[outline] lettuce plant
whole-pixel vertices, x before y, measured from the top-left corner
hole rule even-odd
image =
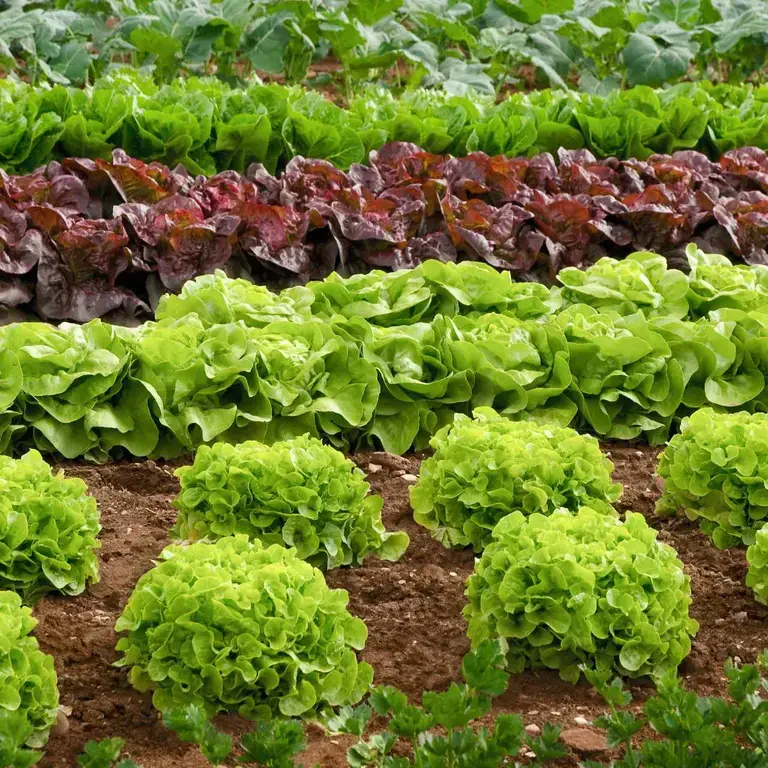
[[[605,256],[585,270],[569,267],[558,272],[558,280],[563,284],[562,297],[567,304],[586,304],[601,310],[613,310],[624,316],[640,311],[647,317],[664,316],[682,318],[687,316],[689,307],[686,297],[688,290],[688,280],[680,270],[668,269],[666,258],[655,253],[645,252],[636,252],[619,261]]]
[[[337,314],[346,318],[360,317],[377,326],[407,325],[433,319],[438,313],[451,316],[476,312],[507,312],[523,319],[545,316],[560,305],[559,296],[538,282],[513,282],[510,273],[498,271],[489,265],[475,262],[445,263],[432,258],[410,269],[387,273],[380,270],[344,277],[334,272],[322,281],[312,282],[308,286],[314,295],[313,314],[329,318]]]
[[[309,319],[312,296],[310,291],[300,286],[288,289],[278,294],[246,280],[229,278],[222,270],[216,270],[214,274],[202,275],[185,283],[179,295],[165,294],[160,298],[155,314],[157,320],[170,319],[181,319],[193,313],[207,326],[243,321],[246,326],[260,328],[278,320],[299,321]]]
[[[261,390],[268,400],[272,416],[265,430],[268,442],[306,433],[325,436],[342,441],[349,430],[362,427],[370,421],[379,400],[380,387],[374,366],[364,359],[356,343],[339,331],[339,326],[314,319],[303,323],[276,321],[261,329],[253,329],[248,333],[256,351],[255,372],[261,383]]]
[[[663,492],[656,506],[657,514],[670,515],[682,510],[690,520],[698,520],[702,530],[711,536],[716,546],[724,548],[740,544],[753,544],[758,529],[768,521],[768,490],[764,476],[765,457],[768,453],[768,413],[720,413],[704,407],[682,421],[680,433],[673,437],[659,458],[658,473],[664,484]]]
[[[768,605],[768,524],[761,527],[755,535],[755,541],[747,549],[748,572],[746,578],[746,583],[753,591],[757,600],[764,604]]]
[[[132,455],[147,455],[156,442],[156,430],[150,416],[147,393],[128,379],[133,356],[123,330],[97,320],[81,326],[65,323],[57,327],[42,323],[18,323],[7,326],[0,335],[4,349],[15,354],[21,374],[19,405],[23,422],[31,429],[28,441],[42,450],[56,452],[68,458],[85,457],[102,461],[115,449],[121,449]]]
[[[568,342],[569,362],[572,378],[568,394],[576,401],[583,421],[601,436],[618,439],[631,439],[645,434],[650,441],[659,442],[665,440],[672,419],[683,397],[684,385],[683,369],[664,338],[640,312],[624,317],[613,311],[601,312],[587,305],[579,304],[568,307],[550,320],[563,331]]]
[[[36,762],[40,756],[34,749],[44,746],[48,739],[49,731],[56,721],[59,702],[59,696],[53,658],[40,650],[37,640],[30,634],[38,622],[31,616],[31,609],[22,605],[18,595],[8,591],[0,591],[0,765],[16,768],[26,768]]]
[[[471,370],[473,378],[471,406],[491,406],[504,415],[510,416],[525,411],[525,418],[566,426],[573,420],[577,410],[575,404],[565,393],[572,381],[568,359],[568,345],[562,332],[554,325],[533,320],[523,321],[497,312],[467,317],[439,318],[434,323],[437,332],[443,340],[441,346],[444,359],[457,371]]]
[[[187,546],[169,546],[162,554],[159,564],[142,576],[116,625],[116,631],[128,633],[118,641],[119,666],[130,667],[130,681],[140,691],[153,691],[153,703],[160,711],[195,703],[210,712],[235,711],[254,720],[280,713],[287,716],[306,715],[326,707],[358,702],[369,688],[374,671],[366,662],[358,662],[355,651],[363,649],[368,634],[364,623],[347,612],[347,592],[329,589],[321,572],[298,557],[296,551],[276,545],[268,546],[243,534],[209,543],[200,542]]]
[[[725,308],[711,311],[708,316],[693,322],[659,317],[652,321],[652,328],[664,338],[682,369],[684,385],[681,405],[691,409],[709,405],[725,408],[741,408],[752,409],[764,392],[765,374],[768,370],[768,316],[759,312],[746,312],[735,309]]]
[[[240,322],[206,327],[198,317],[193,315],[177,320],[167,320],[144,324],[133,337],[133,347],[138,363],[135,377],[149,394],[154,419],[162,426],[152,455],[167,457],[175,456],[202,443],[224,438],[229,430],[261,429],[271,416],[269,400],[262,391],[256,367],[257,350],[248,329]]]
[[[732,264],[727,257],[717,254],[708,254],[701,251],[693,243],[686,247],[686,255],[690,267],[688,297],[692,312],[696,316],[704,316],[712,310],[728,308],[750,311],[756,309],[764,309],[768,304],[768,267],[760,264],[752,266]]]
[[[500,520],[516,511],[529,515],[537,512],[547,515],[562,507],[574,512],[584,505],[589,505],[605,514],[616,516],[611,505],[621,494],[621,485],[611,482],[612,462],[601,452],[596,438],[580,435],[571,429],[525,421],[510,421],[488,408],[478,408],[473,419],[458,413],[451,425],[442,428],[430,442],[435,454],[422,463],[418,483],[411,488],[410,494],[415,520],[446,546],[473,546],[479,553],[491,542],[493,528]]]
[[[77,595],[83,592],[89,582],[97,582],[99,577],[98,562],[95,552],[100,546],[97,536],[101,529],[96,501],[86,493],[86,484],[80,478],[65,478],[61,472],[55,474],[37,451],[31,450],[18,460],[0,455],[0,588],[17,591],[26,602],[33,602],[49,592]]]
[[[192,466],[181,467],[175,472],[181,483],[181,490],[173,505],[180,511],[173,534],[182,540],[214,539],[242,532],[266,545],[277,544],[295,547],[300,558],[322,569],[362,562],[371,553],[387,560],[397,560],[408,546],[408,534],[386,532],[381,521],[382,497],[368,494],[370,487],[361,471],[340,452],[312,437],[305,435],[269,446],[253,441],[232,445],[221,443],[198,448]]]
[[[575,682],[580,678],[580,667],[614,671],[627,676],[657,675],[677,667],[690,651],[692,638],[699,626],[689,616],[690,582],[673,548],[657,540],[657,534],[640,514],[628,512],[625,521],[583,506],[577,513],[561,509],[548,516],[517,511],[502,518],[493,531],[493,540],[484,551],[467,583],[468,604],[464,610],[473,647],[490,638],[504,637],[509,645],[508,668],[515,673],[527,667],[557,669],[562,679]]]

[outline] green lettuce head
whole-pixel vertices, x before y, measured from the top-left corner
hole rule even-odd
[[[628,512],[625,521],[585,507],[575,514],[562,509],[548,516],[537,513],[526,516],[520,510],[504,517],[493,530],[493,542],[485,549],[467,583],[468,604],[464,610],[473,647],[489,639],[502,637],[508,642],[508,669],[517,673],[528,667],[557,669],[562,679],[576,683],[582,666],[633,677],[659,674],[675,669],[688,654],[698,624],[689,617],[690,583],[673,548],[657,540],[657,534],[640,514]]]
[[[279,321],[249,332],[256,351],[256,373],[261,382],[261,388],[268,400],[272,416],[265,435],[269,442],[307,433],[317,436],[322,435],[341,441],[349,430],[362,427],[370,421],[379,399],[379,384],[374,366],[363,358],[356,343],[340,333],[334,324],[315,319],[304,323]]]
[[[307,284],[314,296],[312,314],[328,318],[338,315],[347,318],[360,317],[377,326],[388,327],[429,321],[439,314],[449,316],[464,315],[476,312],[504,312],[523,319],[534,318],[551,314],[560,304],[559,294],[538,283],[512,281],[509,273],[498,271],[489,265],[475,262],[446,263],[435,260],[428,260],[414,268],[388,273],[378,270],[346,277],[333,273],[323,280]]]
[[[644,435],[653,443],[665,440],[673,417],[682,399],[684,388],[683,370],[664,337],[639,312],[625,317],[610,311],[601,312],[587,305],[571,305],[554,317],[551,322],[561,329],[568,342],[570,368],[573,379],[568,393],[576,402],[583,421],[600,436],[617,439],[631,439]]]
[[[658,473],[664,483],[663,493],[656,506],[657,515],[672,515],[681,510],[691,520],[698,520],[702,530],[711,536],[716,546],[722,548],[755,542],[756,533],[768,520],[768,482],[765,477],[765,467],[768,460],[768,413],[719,413],[709,408],[702,408],[683,420],[680,433],[673,437],[659,458]]]
[[[688,290],[688,280],[680,270],[667,269],[667,259],[663,256],[648,252],[636,252],[621,260],[604,257],[585,270],[572,267],[561,270],[558,274],[558,280],[563,284],[562,297],[567,304],[586,304],[602,311],[614,311],[622,315],[630,315],[640,311],[647,317],[668,316],[679,318],[686,317],[689,309],[686,297]]]
[[[12,592],[0,591],[0,765],[16,768],[26,768],[40,759],[40,754],[32,750],[44,746],[48,739],[49,731],[56,721],[59,702],[59,696],[53,658],[41,651],[36,639],[30,634],[37,624],[28,607],[22,606],[19,596]]]
[[[768,523],[757,531],[754,543],[748,547],[747,552],[748,571],[746,578],[746,583],[753,591],[757,600],[762,603],[768,605]]]
[[[202,275],[185,283],[179,295],[165,294],[160,298],[155,314],[156,320],[179,319],[194,313],[207,326],[243,321],[246,326],[259,328],[279,320],[302,321],[310,318],[309,310],[313,297],[309,290],[300,286],[277,293],[243,279],[231,279],[220,269],[213,274]]]
[[[472,546],[478,553],[491,543],[494,526],[503,518],[515,512],[549,515],[560,507],[575,512],[585,504],[605,514],[616,516],[611,504],[619,498],[622,488],[611,481],[612,462],[601,452],[596,438],[577,434],[573,429],[522,421],[510,421],[488,408],[479,408],[472,419],[464,415],[456,415],[453,423],[441,429],[430,442],[435,452],[422,463],[418,483],[411,488],[410,496],[416,522],[424,526],[445,546]]]
[[[688,300],[693,315],[699,317],[704,316],[713,310],[729,308],[747,311],[764,309],[768,303],[768,267],[762,265],[750,266],[732,264],[727,257],[717,254],[705,254],[691,243],[686,249],[686,254],[690,268]]]
[[[102,462],[116,449],[137,456],[147,455],[157,442],[157,430],[151,418],[147,393],[130,379],[131,362],[130,331],[95,320],[83,325],[64,323],[57,327],[44,323],[15,323],[4,328],[0,334],[5,354],[12,352],[16,357],[23,380],[19,402],[23,421],[32,430],[28,441],[41,450],[58,453],[67,458],[84,457]]]
[[[491,406],[507,417],[519,414],[523,418],[567,427],[577,413],[576,405],[565,393],[572,381],[568,360],[568,345],[562,332],[554,325],[531,320],[523,321],[511,316],[489,313],[473,317],[439,318],[434,322],[436,331],[444,340],[442,346],[444,360],[456,371],[471,371],[474,375],[471,399],[471,406]]]
[[[372,554],[388,560],[397,560],[404,553],[409,541],[407,534],[386,532],[381,521],[382,497],[368,494],[370,487],[361,471],[340,452],[307,435],[268,446],[258,442],[247,442],[236,445],[222,444],[198,448],[193,465],[175,471],[181,482],[181,491],[173,505],[180,511],[173,534],[179,538],[195,541],[204,538],[210,540],[239,533],[261,541],[264,545],[277,544],[294,547],[300,558],[322,569],[359,563]]]
[[[153,691],[153,703],[159,711],[195,703],[210,712],[232,711],[252,719],[268,718],[279,713],[286,716],[309,715],[323,708],[359,702],[371,685],[374,670],[366,663],[357,661],[356,652],[363,649],[368,633],[363,621],[348,614],[348,593],[328,588],[321,572],[298,557],[296,551],[276,545],[267,547],[243,534],[207,543],[168,547],[161,555],[161,562],[142,576],[116,625],[116,632],[127,632],[116,647],[123,655],[117,666],[130,667],[130,682],[140,691]]]
[[[193,449],[203,443],[227,439],[234,433],[254,431],[259,435],[272,415],[268,398],[263,394],[256,367],[257,350],[249,329],[241,322],[206,327],[198,317],[192,315],[178,320],[166,320],[145,324],[135,334],[133,345],[138,364],[135,376],[149,394],[154,418],[162,426],[159,441],[153,451],[154,456],[172,457]]]
[[[95,552],[100,546],[97,536],[101,529],[96,500],[86,494],[86,484],[79,478],[65,478],[61,472],[55,474],[37,451],[32,450],[18,460],[0,455],[0,588],[16,591],[30,604],[51,591],[71,595],[81,594],[89,583],[97,582],[99,577],[98,562]]]

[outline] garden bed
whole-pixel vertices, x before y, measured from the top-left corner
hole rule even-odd
[[[128,683],[126,673],[111,666],[116,659],[114,623],[135,584],[169,540],[168,533],[176,518],[172,503],[178,488],[172,465],[149,461],[98,466],[66,462],[65,473],[83,478],[100,505],[102,524],[101,581],[78,598],[48,597],[35,608],[41,648],[54,655],[63,705],[71,709],[66,733],[52,733],[41,768],[71,768],[87,740],[119,735],[127,741],[125,753],[146,768],[203,768],[206,764],[195,747],[183,743],[162,726],[148,696],[135,692]],[[408,501],[409,474],[418,474],[419,459],[377,453],[352,456],[385,501],[383,519],[389,529],[406,529],[412,545],[400,562],[390,563],[371,558],[362,566],[330,571],[329,585],[349,590],[351,611],[365,620],[370,634],[363,657],[375,667],[377,683],[395,685],[418,701],[424,689],[442,689],[459,676],[460,663],[469,646],[462,616],[464,582],[474,566],[472,552],[446,550],[413,521]],[[702,624],[690,655],[679,671],[688,686],[700,694],[724,694],[724,659],[736,656],[748,663],[768,644],[768,609],[758,604],[745,585],[746,562],[743,549],[717,550],[695,525],[683,519],[655,519],[652,508],[659,493],[653,477],[658,449],[645,446],[603,444],[617,466],[613,478],[625,485],[619,507],[644,513],[665,541],[676,548],[692,580],[693,602],[691,614]],[[513,676],[508,692],[495,701],[495,711],[521,712],[527,724],[560,723],[566,728],[579,728],[576,718],[592,719],[604,709],[601,698],[585,683],[574,686],[559,680],[556,672],[543,671]],[[327,739],[318,728],[311,728],[304,764],[333,768],[345,767],[345,738]],[[652,688],[642,682],[631,687],[637,701],[641,701]],[[225,718],[221,723],[236,732],[248,726],[236,718]]]

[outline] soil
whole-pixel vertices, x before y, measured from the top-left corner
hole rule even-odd
[[[172,503],[178,487],[172,465],[146,461],[97,466],[73,463],[61,464],[66,474],[83,478],[99,504],[102,518],[101,581],[76,598],[50,597],[35,606],[40,646],[55,658],[62,704],[71,709],[66,732],[51,735],[42,768],[72,768],[86,741],[118,735],[127,741],[125,753],[146,768],[202,768],[207,765],[195,747],[183,744],[161,725],[147,695],[136,693],[128,684],[125,672],[111,666],[116,659],[114,623],[137,581],[166,544],[175,516]],[[425,689],[443,689],[460,677],[460,661],[469,648],[462,614],[464,583],[474,566],[471,552],[445,549],[413,521],[408,501],[408,474],[418,474],[419,458],[370,453],[352,457],[368,475],[374,492],[383,495],[385,526],[407,530],[412,542],[405,556],[397,564],[368,559],[363,566],[331,571],[326,577],[331,586],[349,590],[351,611],[366,622],[370,634],[363,656],[376,669],[376,683],[396,685],[417,701]],[[692,580],[693,599],[692,614],[701,624],[691,655],[680,668],[687,685],[699,694],[724,694],[726,686],[721,667],[728,656],[751,662],[768,643],[768,609],[758,604],[745,585],[746,562],[743,549],[720,551],[687,519],[658,519],[652,512],[659,493],[653,477],[658,449],[642,446],[604,444],[615,464],[614,478],[625,485],[620,507],[643,513],[660,532],[660,538],[676,548]],[[495,702],[494,712],[521,712],[527,725],[552,721],[572,730],[582,717],[590,721],[604,710],[600,698],[587,684],[573,685],[560,681],[555,672],[541,671],[512,676],[508,691]],[[319,728],[311,727],[303,763],[328,768],[343,768],[349,739],[325,737]],[[637,707],[653,688],[638,682],[631,687]],[[219,724],[235,733],[245,731],[247,724],[232,716]],[[576,757],[562,761],[562,765],[576,765]]]

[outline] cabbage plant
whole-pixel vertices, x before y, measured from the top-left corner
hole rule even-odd
[[[649,527],[643,515],[628,512],[624,521],[585,507],[576,512],[561,509],[548,516],[517,511],[501,519],[467,583],[468,604],[464,610],[472,646],[500,636],[508,642],[508,670],[518,672],[527,667],[557,669],[562,679],[577,682],[582,666],[633,677],[661,674],[676,668],[689,652],[698,624],[689,617],[690,582],[673,548],[657,540],[657,532]]]
[[[557,276],[562,285],[562,298],[566,304],[586,304],[600,310],[614,311],[622,315],[630,315],[639,311],[649,318],[659,316],[682,318],[687,316],[689,308],[687,299],[688,279],[681,271],[667,268],[667,259],[659,254],[647,252],[636,252],[621,260],[604,257],[585,270],[573,267],[562,269]]]
[[[88,495],[85,483],[80,478],[65,478],[61,472],[54,473],[37,451],[31,450],[19,460],[0,455],[0,588],[18,592],[26,602],[33,602],[50,591],[76,596],[84,591],[88,583],[99,581],[98,561],[95,552],[101,546],[96,537],[101,529],[96,499]]]
[[[611,504],[620,496],[622,487],[611,480],[613,463],[601,452],[596,438],[579,434],[571,429],[525,421],[510,421],[488,408],[478,408],[473,419],[459,413],[451,424],[441,429],[430,442],[435,454],[422,462],[418,483],[411,488],[410,495],[415,520],[430,531],[431,535],[446,546],[472,546],[478,553],[491,542],[494,526],[503,518],[517,511],[527,515],[537,513],[547,515],[562,507],[575,512],[583,505],[589,505],[604,514],[616,516]]]
[[[51,728],[56,722],[59,700],[56,675],[53,658],[40,650],[37,639],[31,634],[38,622],[31,616],[31,609],[22,605],[18,595],[9,591],[0,591],[0,765],[16,768],[26,768],[39,760],[40,754],[34,750],[45,745]]]
[[[698,521],[702,530],[710,536],[718,548],[754,543],[757,530],[768,521],[768,481],[765,468],[768,455],[768,414],[739,412],[727,413],[704,407],[683,420],[680,433],[673,437],[659,458],[658,473],[663,481],[663,492],[655,507],[658,515],[671,515],[681,511],[691,520]]]
[[[358,702],[370,687],[374,670],[366,663],[357,661],[356,652],[363,649],[368,635],[364,622],[347,612],[348,593],[328,588],[321,572],[300,558],[295,550],[276,545],[266,546],[241,534],[208,542],[165,548],[157,565],[141,577],[116,625],[116,631],[128,633],[118,641],[117,649],[122,655],[117,666],[130,667],[130,682],[140,691],[153,691],[153,703],[160,711],[196,703],[210,712],[231,711],[253,719],[265,719],[279,713],[288,716],[309,715],[321,709]]]
[[[762,603],[768,605],[768,522],[756,532],[754,543],[748,547],[746,555],[748,564],[746,583],[753,591],[757,600]]]
[[[393,561],[402,556],[409,542],[406,532],[386,532],[381,521],[382,497],[368,494],[370,488],[362,471],[340,452],[312,437],[306,435],[268,446],[254,441],[233,445],[221,443],[198,448],[193,465],[176,470],[182,488],[174,504],[180,512],[172,535],[187,540],[212,539],[242,533],[267,545],[276,544],[295,547],[300,558],[322,569],[362,562],[369,554]]]

